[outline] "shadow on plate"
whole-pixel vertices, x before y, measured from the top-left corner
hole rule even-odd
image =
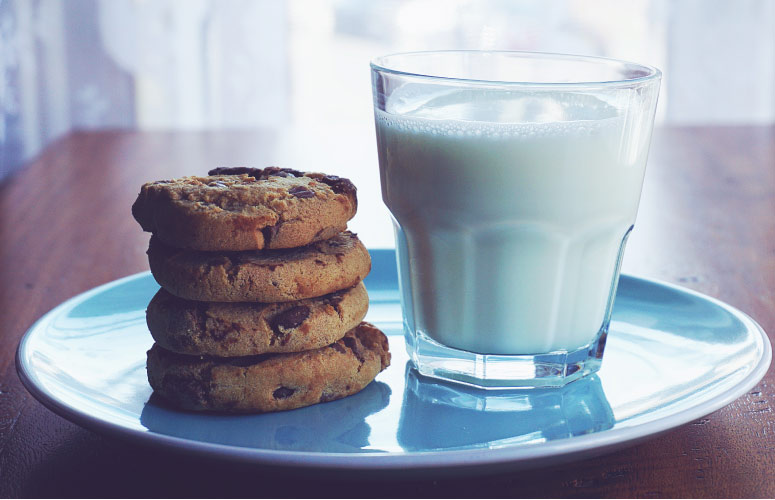
[[[187,412],[170,408],[155,392],[143,408],[140,421],[150,431],[186,439],[233,446],[290,451],[357,452],[368,445],[371,429],[364,419],[368,416],[388,406],[391,391],[388,385],[380,382],[373,382],[360,392],[347,398],[293,410],[267,414],[241,415]]]

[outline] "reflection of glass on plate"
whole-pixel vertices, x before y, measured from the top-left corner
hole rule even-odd
[[[421,376],[407,363],[404,403],[398,431],[399,444],[407,451],[464,447],[494,448],[520,443],[543,442],[606,430],[613,426],[614,416],[603,391],[598,377],[594,375],[580,379],[561,388],[514,390],[485,390],[444,382]],[[415,422],[427,422],[428,425],[417,426]]]
[[[289,411],[256,415],[236,415],[186,412],[168,408],[158,396],[153,395],[143,408],[140,420],[145,427],[157,433],[210,443],[279,450],[341,452],[356,452],[368,444],[371,429],[366,422],[366,417],[385,408],[389,402],[391,391],[388,385],[381,382],[373,382],[357,394],[338,400]]]

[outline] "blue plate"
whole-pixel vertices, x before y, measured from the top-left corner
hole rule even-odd
[[[398,473],[470,471],[525,468],[595,455],[630,444],[691,421],[723,407],[751,389],[764,375],[771,361],[771,345],[761,328],[745,314],[719,301],[676,286],[622,275],[601,372],[560,389],[485,391],[438,382],[417,375],[407,364],[393,251],[374,250],[372,272],[366,281],[372,303],[367,319],[389,334],[393,364],[362,392],[345,399],[281,413],[233,416],[189,413],[169,409],[154,398],[145,376],[145,352],[153,343],[144,321],[144,309],[158,287],[149,273],[133,275],[99,287],[68,300],[39,319],[22,338],[17,354],[17,371],[28,390],[48,408],[83,427],[164,447],[246,462],[322,469],[386,471]]]

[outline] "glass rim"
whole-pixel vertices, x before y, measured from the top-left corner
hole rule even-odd
[[[642,85],[653,80],[661,80],[662,72],[653,66],[607,57],[546,52],[495,50],[432,50],[430,51],[416,51],[392,53],[374,58],[370,61],[370,67],[372,71],[382,72],[397,75],[454,83],[462,83],[472,85],[498,86],[522,88],[594,88],[627,87],[635,85]],[[634,68],[646,73],[638,77],[596,81],[592,80],[584,81],[519,81],[488,79],[465,78],[428,74],[391,68],[386,62],[390,58],[410,56],[437,55],[442,54],[482,54],[503,55],[528,59],[565,60]]]

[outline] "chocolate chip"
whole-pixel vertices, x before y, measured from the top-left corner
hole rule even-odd
[[[335,193],[340,194],[344,194],[350,197],[354,203],[354,207],[356,210],[358,205],[357,198],[357,190],[354,184],[348,179],[332,175],[327,175],[317,179],[320,181],[330,186]]]
[[[273,394],[274,399],[285,399],[293,395],[297,390],[290,388],[282,386],[275,390]]]
[[[267,247],[278,231],[278,226],[267,226],[263,228],[261,230],[264,238],[264,246]]]
[[[310,315],[310,307],[303,305],[299,305],[286,310],[274,316],[269,323],[271,328],[275,335],[275,338],[271,340],[273,344],[276,339],[281,339],[281,344],[285,345],[289,339],[288,336],[289,331],[301,325]]]
[[[208,175],[212,176],[215,175],[239,175],[246,174],[253,177],[257,179],[261,177],[264,171],[263,169],[248,167],[219,167],[208,171]]]
[[[333,175],[327,175],[318,179],[322,182],[330,186],[335,193],[340,194],[350,194],[355,195],[357,190],[353,183],[349,179],[340,177]]]
[[[312,191],[302,186],[295,186],[288,190],[290,194],[298,198],[312,198],[316,195]]]
[[[365,362],[365,359],[358,343],[354,338],[350,337],[344,337],[342,340],[349,349],[350,349],[361,364]]]
[[[273,323],[276,329],[291,329],[299,326],[309,317],[310,309],[307,305],[299,305],[291,308],[277,315],[273,319]]]
[[[302,177],[305,175],[304,172],[292,169],[286,168],[281,168],[272,166],[264,169],[263,174],[266,177],[270,176],[287,177]]]
[[[334,308],[338,308],[344,297],[344,295],[340,292],[335,292],[325,297],[326,303],[334,307]]]

